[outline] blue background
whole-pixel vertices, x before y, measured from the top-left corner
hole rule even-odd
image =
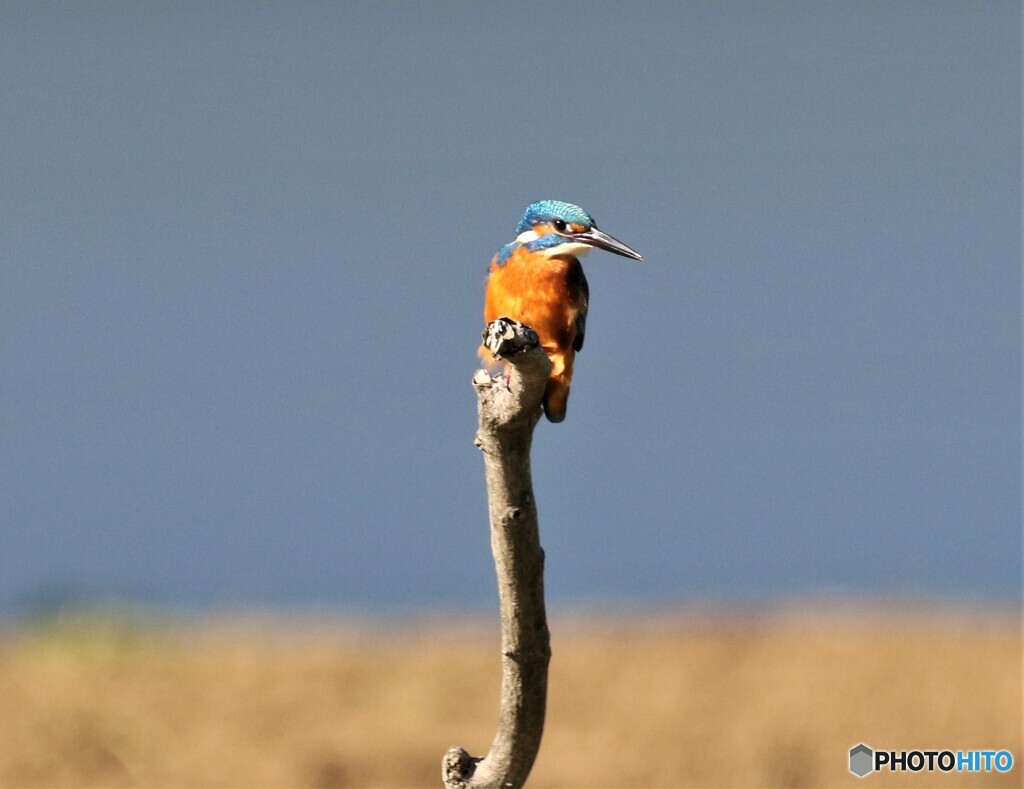
[[[1020,597],[1021,11],[1018,2],[578,3],[2,3],[0,13],[0,614],[10,616],[61,602],[116,599],[194,610],[228,606],[320,606],[373,612],[490,605],[494,594],[472,386],[486,266],[535,198],[575,201],[646,258],[642,264],[596,252],[585,261],[593,299],[566,423],[539,426],[533,459],[551,601],[561,605],[665,606],[698,600],[759,601],[826,595],[1006,602]]]

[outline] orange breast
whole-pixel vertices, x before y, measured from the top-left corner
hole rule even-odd
[[[509,317],[529,326],[535,330],[552,363],[552,368],[543,399],[543,410],[551,422],[561,422],[565,417],[572,379],[579,315],[588,308],[582,268],[576,257],[550,258],[518,248],[501,267],[496,260],[492,263],[486,291],[484,316],[487,323],[501,317]],[[491,356],[482,345],[479,354],[486,362]]]
[[[499,266],[496,261],[492,263],[486,291],[484,317],[487,323],[501,317],[510,317],[533,328],[538,334],[546,350],[564,353],[571,350],[577,333],[576,318],[585,307],[581,290],[582,270],[580,263],[574,258],[550,258],[519,248],[508,259],[504,265]]]

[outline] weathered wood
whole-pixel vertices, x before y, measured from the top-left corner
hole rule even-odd
[[[510,365],[508,376],[492,376],[482,369],[472,379],[478,395],[479,426],[476,441],[484,456],[493,553],[497,572],[502,633],[502,681],[498,731],[486,757],[476,759],[459,747],[450,748],[443,759],[442,777],[447,789],[490,789],[523,787],[539,750],[544,724],[550,644],[546,618],[543,583],[544,554],[540,544],[537,513],[531,482],[530,453],[533,431],[541,415],[541,399],[552,366],[532,329],[502,317],[488,325],[483,337],[485,346]]]

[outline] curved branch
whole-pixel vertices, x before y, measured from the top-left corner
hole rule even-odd
[[[479,427],[475,444],[483,451],[487,483],[492,547],[497,572],[502,632],[502,682],[498,732],[486,757],[474,759],[463,748],[450,748],[443,760],[442,777],[447,789],[476,789],[523,786],[540,748],[544,722],[550,649],[543,590],[544,553],[540,545],[537,515],[530,472],[530,453],[533,431],[541,415],[541,401],[552,365],[529,327],[503,317],[491,323],[484,335],[484,345],[510,366],[508,376],[492,376],[480,369],[472,380],[478,396]]]

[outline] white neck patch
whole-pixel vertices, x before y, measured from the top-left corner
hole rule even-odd
[[[589,253],[593,249],[590,245],[575,241],[567,238],[561,243],[553,247],[546,248],[539,251],[542,255],[549,258],[570,255],[579,256],[583,256]],[[540,237],[535,231],[531,229],[518,235],[515,240],[522,245],[536,240]]]
[[[583,243],[570,240],[567,239],[564,243],[559,244],[556,246],[540,250],[541,254],[548,258],[557,257],[561,257],[569,255],[580,257],[587,255],[592,250],[591,246]]]

